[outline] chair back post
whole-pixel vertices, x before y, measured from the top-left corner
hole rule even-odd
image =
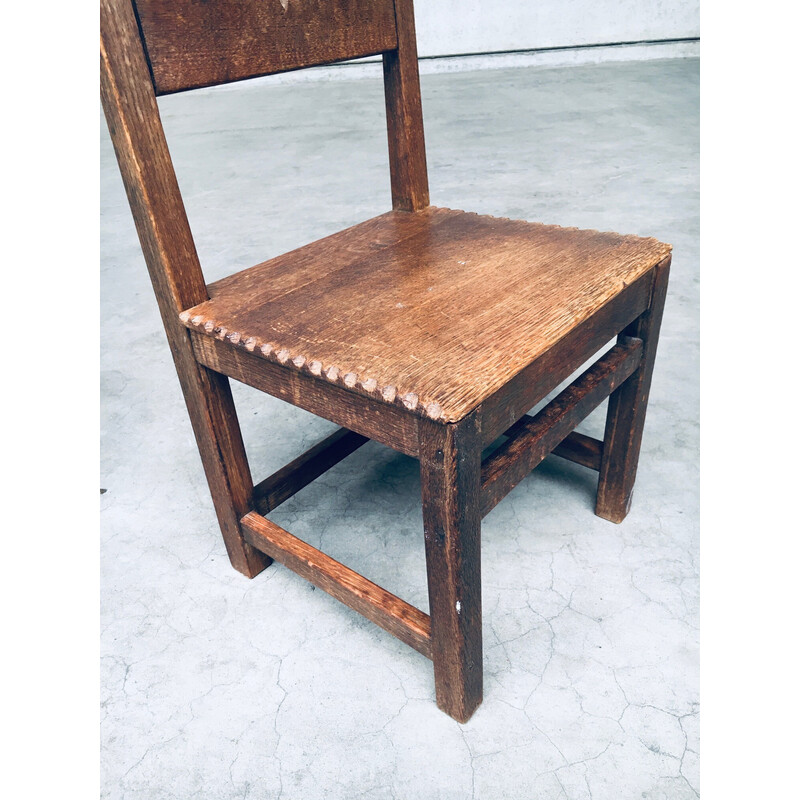
[[[389,144],[390,167],[393,209],[411,211],[421,210],[429,205],[429,191],[423,125],[413,0],[394,0],[397,36],[397,49],[383,53],[384,80]]]
[[[133,9],[130,0],[101,0],[101,99],[128,198],[145,258],[171,345],[175,336],[186,338],[177,314],[208,299],[208,294],[162,126],[151,77]]]

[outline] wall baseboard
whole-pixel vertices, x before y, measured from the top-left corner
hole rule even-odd
[[[510,52],[424,58],[420,60],[420,74],[536,66],[562,66],[625,61],[673,58],[700,57],[699,39],[650,42],[636,42],[562,47]]]
[[[645,60],[700,57],[700,39],[672,40],[583,45],[570,47],[559,47],[520,51],[425,57],[419,59],[420,75],[540,66],[553,67]],[[354,80],[377,77],[382,73],[379,57],[371,57],[366,59],[278,74],[196,91],[203,92],[225,91],[265,83],[279,85],[340,80]]]

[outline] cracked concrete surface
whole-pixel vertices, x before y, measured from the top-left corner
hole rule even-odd
[[[278,564],[250,582],[229,567],[105,127],[102,136],[102,598],[102,797],[129,800],[167,798],[362,798],[366,800],[530,798],[681,800],[698,796],[698,64],[694,59],[580,67],[443,74],[422,79],[432,198],[439,205],[553,223],[652,235],[675,245],[673,269],[633,509],[619,527],[592,515],[595,473],[550,457],[485,519],[483,529],[485,701],[468,724],[460,726],[435,708],[431,663]],[[386,210],[389,194],[380,80],[368,79],[292,86],[261,85],[163,98],[161,108],[202,262],[210,281]],[[277,523],[427,611],[417,462],[370,442],[274,513]],[[241,386],[233,387],[255,479],[275,470],[332,430],[332,424]],[[603,407],[579,428],[600,437]]]

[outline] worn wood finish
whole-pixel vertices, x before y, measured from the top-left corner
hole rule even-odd
[[[588,436],[573,431],[566,436],[550,453],[595,470],[599,471],[603,442]],[[529,414],[525,414],[507,430],[502,435],[507,438],[515,438],[522,429],[530,425],[534,417]]]
[[[642,339],[644,343],[643,358],[638,370],[610,396],[604,439],[604,446],[597,493],[596,514],[613,522],[621,522],[629,511],[632,497],[660,328],[666,296],[671,258],[667,257],[656,267],[651,300],[647,311],[625,329],[620,337],[634,336]]]
[[[592,437],[573,431],[553,450],[552,454],[596,471],[600,470],[603,446],[603,442]]]
[[[481,701],[483,692],[480,521],[480,422],[478,413],[472,413],[457,424],[442,425],[426,420],[420,421],[420,461],[424,527],[434,669],[437,706],[461,723],[467,721]]]
[[[208,299],[207,291],[172,164],[130,3],[126,0],[101,0],[101,98],[142,248],[165,323],[174,328],[174,314],[164,314],[171,309],[177,311]]]
[[[389,147],[392,202],[394,210],[414,211],[421,210],[429,205],[429,192],[419,78],[413,4],[412,0],[395,0],[398,48],[383,54],[384,81]]]
[[[243,540],[238,520],[249,507],[252,481],[227,379],[196,364],[186,330],[176,321],[179,310],[207,298],[206,288],[166,144],[151,83],[131,7],[127,0],[101,0],[101,98],[125,187],[200,452],[231,565],[251,578],[267,566],[270,561]]]
[[[391,212],[364,224],[379,233],[377,246],[370,245],[361,226],[254,267],[208,286],[211,298],[180,315],[187,327],[224,339],[257,356],[343,388],[442,422],[458,421],[508,384],[510,380],[593,317],[646,273],[670,250],[655,240],[502,219],[433,207],[415,213]],[[607,314],[588,324],[602,326],[599,347],[615,334],[604,324]],[[627,324],[642,308],[636,308],[619,326]],[[563,369],[559,361],[558,379],[563,381]]]
[[[581,325],[575,328],[500,388],[482,403],[482,431],[484,447],[492,442],[591,358],[619,332],[646,309],[649,301],[652,279],[652,270],[621,291]]]
[[[244,575],[255,575],[275,558],[433,660],[438,705],[460,722],[468,719],[482,699],[480,517],[549,452],[600,471],[597,514],[618,521],[627,513],[635,475],[667,281],[670,247],[655,240],[495,218],[429,206],[412,0],[138,0],[138,23],[130,0],[101,0],[102,99],[118,160],[231,562]],[[155,95],[373,53],[383,53],[393,211],[206,287],[163,134]],[[254,510],[273,509],[365,442],[368,437],[420,459],[430,617],[280,528]],[[226,375],[344,426],[254,488]],[[525,413],[622,331],[616,346],[536,416]],[[569,431],[611,391],[604,443]],[[508,439],[481,465],[481,449],[505,432]]]
[[[431,621],[428,615],[292,535],[271,521],[253,511],[241,519],[246,538],[250,544],[291,569],[344,604],[355,610],[427,657],[431,659]]]
[[[253,494],[253,506],[264,515],[276,508],[367,442],[368,438],[345,428],[341,428],[254,487]]]
[[[418,456],[418,418],[398,407],[379,402],[373,398],[349,392],[335,384],[315,380],[309,375],[257,357],[232,345],[228,342],[194,332],[191,337],[195,355],[198,362],[214,370],[347,428],[410,456]]]
[[[398,47],[393,0],[136,0],[135,4],[144,39],[157,93],[164,94],[380,53]]]
[[[533,417],[526,416],[509,431],[509,438],[483,462],[481,472],[481,511],[484,516],[562,441],[575,427],[635,371],[642,358],[642,340],[635,338],[621,337],[619,342],[576,380]]]

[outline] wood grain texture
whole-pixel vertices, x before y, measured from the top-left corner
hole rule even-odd
[[[620,336],[620,341],[547,405],[533,417],[526,416],[508,431],[508,439],[483,462],[481,470],[481,512],[484,516],[536,466],[590,413],[633,373],[642,360],[642,339]]]
[[[186,326],[322,381],[441,422],[459,421],[643,276],[670,251],[670,247],[655,240],[502,219],[431,207],[415,213],[392,212],[209,285],[211,299],[180,314]],[[617,330],[606,330],[598,348]],[[559,382],[566,375],[559,364]]]
[[[410,456],[418,455],[418,418],[398,406],[382,403],[375,399],[347,391],[342,387],[329,382],[315,380],[309,375],[263,359],[220,340],[193,332],[192,343],[197,360],[209,368],[299,407]]]
[[[551,454],[597,471],[600,469],[603,442],[592,437],[573,431],[566,436],[551,452]],[[520,425],[527,425],[535,418],[529,414],[523,416],[512,428],[505,432],[504,436],[514,436],[518,430]]]
[[[491,443],[593,356],[630,322],[638,317],[647,307],[650,297],[653,271],[651,270],[619,293],[582,324],[573,329],[539,357],[491,395],[482,404],[482,433],[484,446]]]
[[[600,471],[597,514],[619,522],[630,505],[667,282],[670,247],[655,240],[517,221],[430,207],[412,1],[395,0],[137,0],[137,22],[130,0],[101,0],[101,92],[111,135],[231,563],[251,578],[275,558],[434,661],[437,704],[455,719],[465,722],[482,700],[480,518],[549,451]],[[205,285],[159,118],[155,95],[382,52],[383,56],[393,211],[212,284]],[[420,459],[430,617],[254,512],[274,508],[365,442],[368,437]],[[254,488],[226,375],[345,427]],[[617,346],[535,417],[523,415],[621,330]],[[569,431],[611,391],[604,443]],[[506,430],[508,438],[481,466],[481,450]]]
[[[162,94],[223,83],[394,50],[398,46],[393,0],[136,0],[136,7],[157,93]]]
[[[431,659],[431,621],[428,615],[294,536],[261,515],[251,512],[241,520],[245,535],[250,544],[286,566],[349,607],[355,610],[427,657]]]
[[[196,363],[186,329],[176,322],[178,310],[208,297],[158,114],[156,101],[131,6],[127,0],[101,0],[101,97],[117,159],[199,449],[231,565],[250,578],[268,566],[270,560],[243,541],[238,519],[248,510],[253,486],[228,381]]]
[[[620,338],[634,336],[642,339],[644,344],[642,361],[637,371],[610,396],[605,429],[603,456],[601,464],[595,513],[599,516],[617,523],[621,522],[629,511],[634,487],[656,353],[667,290],[671,257],[667,257],[656,267],[649,308],[622,332]]]
[[[597,471],[600,469],[603,449],[603,442],[592,437],[573,431],[553,450],[551,454]]]
[[[277,507],[367,442],[368,438],[345,428],[341,428],[255,486],[253,492],[253,506],[264,515]]]
[[[458,423],[443,425],[427,420],[420,421],[420,464],[427,571],[437,705],[459,722],[466,722],[481,702],[483,694],[481,579],[481,553],[480,476],[481,442],[479,413],[473,412]]]
[[[389,146],[392,205],[395,210],[414,211],[423,209],[430,204],[418,64],[413,2],[409,0],[395,0],[398,46],[396,50],[385,53],[383,57],[384,80]]]
[[[137,230],[158,301],[162,307],[180,310],[209,298],[175,175],[134,17],[128,0],[101,0],[101,99]],[[173,319],[164,320],[172,326]]]

